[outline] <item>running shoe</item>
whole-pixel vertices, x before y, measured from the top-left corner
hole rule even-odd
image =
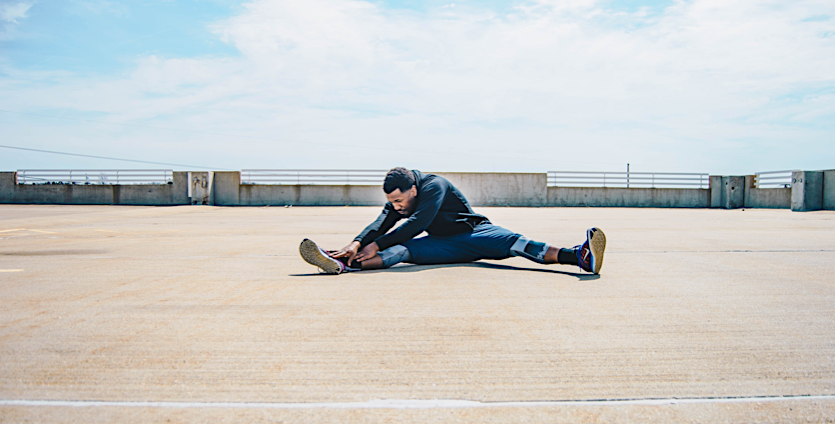
[[[304,239],[301,243],[299,249],[300,254],[306,262],[319,268],[322,273],[331,274],[339,274],[345,271],[345,265],[340,261],[332,257],[325,251],[317,246],[316,243],[308,239]]]
[[[602,266],[606,242],[606,237],[601,229],[593,227],[587,230],[587,240],[581,245],[575,247],[575,249],[580,268],[598,275]]]

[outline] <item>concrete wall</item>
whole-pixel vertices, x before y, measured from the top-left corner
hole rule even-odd
[[[722,208],[722,186],[723,188],[722,180],[723,176],[709,176],[710,203],[710,208]]]
[[[547,173],[436,173],[448,179],[462,191],[473,206],[550,206],[716,208],[792,208],[796,210],[835,209],[835,170],[823,171],[802,171],[794,176],[796,181],[791,189],[783,188],[755,189],[753,176],[710,176],[710,189],[555,187],[547,187]],[[381,206],[386,200],[380,186],[320,185],[241,185],[240,172],[174,172],[172,185],[17,185],[14,172],[0,172],[0,203],[59,204],[183,205],[188,204],[213,204],[227,206],[295,205],[300,206]]]
[[[240,172],[234,171],[225,172],[217,171],[214,173],[213,184],[214,204],[217,205],[229,206],[240,205],[240,195],[241,179]]]
[[[823,172],[823,200],[822,205],[823,209],[835,210],[835,170],[827,170]]]
[[[371,186],[343,185],[339,186],[323,185],[241,185],[239,189],[239,205],[244,206],[285,205],[308,206],[382,206],[386,201],[385,196],[380,186]],[[220,192],[216,191],[216,202],[218,202],[218,196]],[[217,184],[214,189],[218,190]]]
[[[751,188],[746,188],[745,195],[744,207],[749,208],[768,208],[789,209],[791,206],[791,188],[767,188],[763,189]]]
[[[214,205],[214,178],[215,172],[211,171],[193,171],[187,173],[189,183],[188,192],[188,196],[192,205]]]
[[[473,173],[439,172],[435,174],[447,179],[463,193],[471,205],[484,206],[545,206],[548,200],[547,189],[547,174],[543,173]]]
[[[600,207],[661,207],[684,208],[705,208],[711,206],[710,189],[682,189],[660,188],[627,188],[547,187],[547,206],[577,206]]]
[[[0,203],[25,204],[73,204],[96,205],[181,205],[190,204],[187,195],[187,177],[185,172],[174,172],[172,184],[156,185],[17,185],[15,172],[1,172],[0,177]]]
[[[755,175],[745,176],[744,193],[744,207],[749,208],[780,208],[789,209],[791,206],[791,188],[771,188],[759,189],[755,187]]]
[[[821,171],[794,171],[792,174],[792,186],[791,209],[794,211],[811,211],[823,209],[823,197],[824,173]]]

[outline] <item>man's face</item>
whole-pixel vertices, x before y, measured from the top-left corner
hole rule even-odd
[[[409,190],[402,192],[398,189],[396,189],[390,193],[386,194],[387,200],[392,203],[396,211],[405,217],[410,216],[415,210],[417,206],[417,191],[416,186],[412,186]]]

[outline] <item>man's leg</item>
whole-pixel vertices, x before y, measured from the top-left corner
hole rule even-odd
[[[583,270],[597,274],[599,273],[602,265],[606,242],[605,234],[598,228],[594,227],[587,230],[587,238],[584,243],[571,249],[557,248],[548,244],[531,240],[523,236],[519,237],[510,250],[510,256],[521,256],[533,261],[544,264],[566,264],[577,265]]]
[[[356,261],[353,262],[348,270],[370,270],[375,269],[388,268],[398,263],[408,261],[411,259],[411,255],[406,247],[402,245],[396,245],[377,253],[377,255],[362,262]]]
[[[578,265],[578,260],[574,249],[558,248],[547,243],[531,240],[524,236],[520,236],[510,249],[510,256],[520,256],[541,264],[563,264]]]
[[[503,259],[508,258],[509,249],[520,235],[489,223],[483,223],[476,226],[472,232],[444,237],[429,236],[409,241],[403,244],[410,250],[412,258],[409,262],[423,265],[461,263],[473,262],[482,259]]]

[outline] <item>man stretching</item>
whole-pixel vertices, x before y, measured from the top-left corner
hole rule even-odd
[[[387,268],[401,262],[423,265],[473,262],[482,259],[503,259],[520,256],[541,264],[575,264],[585,271],[598,274],[602,266],[606,240],[603,231],[594,227],[587,230],[585,243],[570,249],[554,247],[546,243],[538,242],[493,224],[484,216],[475,213],[461,192],[447,180],[439,176],[399,167],[388,172],[382,187],[388,201],[377,219],[363,230],[350,244],[339,250],[323,250],[307,238],[300,244],[300,253],[303,259],[328,274],[338,274],[343,272]],[[388,232],[398,221],[407,218],[405,222],[393,231]],[[424,231],[429,236],[414,238]]]

